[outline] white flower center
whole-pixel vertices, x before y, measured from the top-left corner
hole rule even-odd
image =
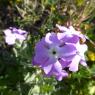
[[[49,56],[54,58],[57,59],[59,58],[59,47],[51,47],[49,50]]]

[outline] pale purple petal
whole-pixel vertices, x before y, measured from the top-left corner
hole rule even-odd
[[[58,81],[60,81],[64,78],[62,77],[67,77],[68,75],[68,73],[64,70],[62,70],[62,72],[57,74],[56,72],[55,75],[55,76]]]
[[[12,33],[17,33],[18,35],[18,29],[14,27],[10,27],[9,29],[10,29]]]
[[[60,31],[65,32],[69,31],[69,29],[63,26],[61,26],[57,24],[56,23],[56,27],[60,29]]]
[[[78,66],[81,59],[79,55],[76,55],[73,59],[70,65],[69,66],[69,70],[74,72],[78,71]]]
[[[60,70],[62,71],[58,72],[55,70],[54,69],[53,67],[50,72],[44,76],[51,77],[52,75],[56,77],[55,78],[59,81],[63,80],[61,79],[68,76],[68,73],[64,70]]]
[[[45,41],[50,44],[59,44],[60,42],[57,37],[57,34],[52,32],[53,33],[47,33],[46,38],[45,36]]]
[[[41,55],[37,55],[37,53],[34,58],[34,62],[39,63],[41,65],[45,64],[49,59],[48,56]]]
[[[76,55],[76,52],[75,54],[68,56],[64,56],[63,55],[62,60],[64,59],[64,61],[69,62],[73,60],[73,59]]]
[[[42,38],[41,41],[40,41],[36,44],[35,51],[39,53],[42,52],[47,52],[48,48],[49,50],[49,45],[46,43],[44,38]]]
[[[60,61],[56,61],[53,65],[53,69],[54,68],[56,72],[61,72],[62,70],[62,65],[58,62]]]
[[[41,65],[46,63],[49,59],[48,52],[48,47],[49,49],[48,44],[45,43],[44,38],[36,44],[35,50],[35,54],[34,61],[41,64]]]
[[[63,39],[66,43],[77,43],[79,41],[79,37],[75,35],[70,36],[66,35]]]
[[[63,48],[60,49],[60,55],[61,53],[63,58],[64,57],[70,56],[76,54],[76,50],[77,52],[75,45],[71,44],[67,43],[69,44],[64,45]]]
[[[86,67],[87,67],[87,65],[86,61],[82,60],[80,62],[81,66],[82,65]]]
[[[61,57],[59,61],[62,67],[63,68],[68,67],[68,66],[71,62],[72,61],[65,60],[63,59]]]
[[[81,38],[84,43],[86,40],[85,34],[84,36],[81,32],[82,31],[76,31],[73,26],[68,27],[70,28],[71,33],[76,35],[80,38]]]
[[[18,29],[19,34],[23,35],[26,34],[28,33],[24,30],[20,29]]]
[[[79,51],[81,54],[86,52],[88,49],[87,45],[86,44],[82,44],[79,46],[77,46]]]
[[[47,74],[51,71],[51,70],[53,66],[51,63],[50,65],[49,65],[45,67],[43,67],[43,69],[46,75]]]
[[[82,34],[81,31],[77,31],[77,30],[75,30],[73,26],[70,26],[68,28],[57,24],[56,27],[58,27],[60,31],[62,31],[64,36],[65,35],[66,36],[67,35],[67,37],[69,36],[69,37],[72,37],[72,35],[76,35],[78,38],[81,38],[84,43],[86,41],[86,38],[85,35]],[[69,41],[71,41],[69,40]],[[60,36],[59,36],[60,37]],[[72,40],[73,41],[73,40]],[[70,42],[69,43],[70,43]]]
[[[5,37],[5,41],[8,45],[12,45],[16,43],[15,42],[16,39],[14,35],[10,35],[12,36],[7,36]]]
[[[54,58],[48,57],[48,58],[44,63],[43,65],[42,63],[42,67],[45,67],[51,64],[54,65],[56,63],[56,59]]]
[[[10,29],[8,29],[4,30],[4,32],[5,36],[9,36],[13,34],[12,33]]]
[[[66,43],[77,43],[79,40],[79,36],[72,34],[62,33],[58,33],[57,35],[59,40],[60,40]]]
[[[22,35],[16,34],[14,34],[16,38],[17,39],[23,41],[27,38],[26,37]]]
[[[42,45],[41,45],[39,41],[36,45],[35,51],[35,55],[34,60],[38,63],[42,63],[43,64],[47,61],[49,57],[48,56],[48,52],[47,48],[46,48]]]

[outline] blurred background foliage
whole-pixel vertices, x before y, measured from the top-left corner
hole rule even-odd
[[[95,95],[95,0],[0,0],[0,95]],[[53,78],[45,78],[42,71],[37,67],[33,67],[31,63],[32,58],[34,54],[34,47],[36,42],[49,31],[53,31],[57,32],[57,30],[55,27],[56,24],[65,25],[65,26],[72,25],[78,30],[79,30],[88,37],[86,42],[88,45],[89,50],[86,54],[87,63],[88,65],[88,69],[86,69],[81,66],[79,71],[75,73],[69,75],[69,77],[59,82],[52,77]],[[29,35],[27,39],[21,46],[17,45],[13,46],[8,46],[4,41],[4,37],[3,30],[12,26],[18,27],[27,30]]]

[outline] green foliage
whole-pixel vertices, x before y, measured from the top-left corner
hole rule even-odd
[[[94,28],[95,22],[95,1],[93,0],[0,0],[0,95],[95,95],[95,43],[94,45],[95,39],[95,26]],[[87,57],[88,69],[81,67],[80,66],[80,70],[76,73],[71,73],[69,77],[59,82],[52,77],[53,78],[48,78],[44,77],[43,71],[41,71],[38,67],[34,67],[32,64],[32,58],[34,54],[34,48],[37,41],[44,35],[49,31],[54,29],[56,23],[63,25],[67,25],[67,23],[72,24],[77,29],[81,29],[82,33],[86,34],[90,39],[87,42],[89,49],[87,53]],[[4,41],[4,37],[3,30],[9,27],[14,26],[22,28],[28,31],[29,36],[28,36],[27,40],[22,43],[21,45],[17,44],[13,46],[8,46]],[[57,29],[55,29],[56,33]]]

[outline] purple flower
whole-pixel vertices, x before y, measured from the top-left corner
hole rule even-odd
[[[73,58],[69,66],[69,70],[74,72],[78,71],[78,67],[79,63],[84,66],[87,67],[87,66],[84,53],[87,51],[87,46],[88,45],[84,44],[77,43],[76,46],[77,50],[76,54]]]
[[[5,41],[8,45],[12,45],[15,44],[15,41],[18,40],[21,42],[25,40],[27,36],[27,32],[23,30],[12,27],[11,27],[8,29],[4,30],[5,37]]]
[[[35,50],[35,54],[33,62],[35,62],[32,64],[40,66],[44,71],[46,75],[52,75],[57,76],[55,77],[59,80],[63,79],[61,78],[64,77],[68,75],[66,71],[62,69],[64,68],[62,67],[67,67],[63,65],[66,65],[65,63],[67,63],[68,66],[68,64],[67,57],[70,61],[72,58],[70,57],[76,54],[76,48],[74,44],[70,43],[65,43],[64,40],[60,39],[59,35],[62,35],[62,33],[57,33],[59,34],[53,33],[47,33],[45,37],[40,40],[42,41],[39,41],[36,45]],[[65,36],[61,37],[61,38],[65,38],[63,37]],[[60,61],[60,60],[64,60],[64,61]],[[74,40],[76,40],[75,38]],[[64,62],[64,64],[62,63]]]
[[[87,66],[84,53],[87,51],[87,45],[85,44],[80,44],[80,39],[82,39],[84,43],[86,40],[86,36],[81,33],[80,31],[76,31],[73,27],[74,26],[70,26],[67,28],[63,26],[61,26],[57,24],[56,26],[60,29],[60,31],[64,32],[62,33],[64,34],[60,36],[58,36],[66,42],[69,43],[74,43],[77,50],[76,54],[72,56],[70,57],[72,58],[68,57],[67,56],[67,60],[72,61],[68,64],[69,70],[74,72],[78,71],[78,67],[79,63],[83,65],[83,66]],[[63,61],[62,59],[61,62]],[[64,35],[64,37],[62,36]],[[77,40],[74,40],[75,39]],[[64,62],[63,63],[64,65]]]
[[[71,37],[68,39],[67,39],[69,43],[77,43],[81,38],[84,43],[86,40],[85,34],[84,36],[81,32],[82,31],[79,31],[75,30],[73,26],[69,26],[68,28],[64,26],[59,26],[61,25],[56,24],[56,28],[57,26],[62,33],[63,31],[63,35],[65,35],[64,40],[66,40],[65,37]],[[76,38],[78,40],[74,41],[72,38]]]
[[[41,41],[40,41],[36,44],[35,51],[35,55],[33,59],[33,65],[36,65],[43,69],[44,72],[46,76],[50,77],[51,76],[55,76],[57,80],[61,81],[63,77],[67,77],[68,76],[68,72],[66,71],[70,71],[74,72],[78,71],[79,63],[84,66],[86,67],[87,66],[85,58],[85,55],[84,55],[87,50],[87,45],[85,44],[84,43],[86,41],[86,37],[80,32],[75,30],[73,27],[73,26],[68,27],[68,28],[63,26],[57,25],[56,26],[60,29],[61,33],[47,33],[46,36],[41,39]],[[81,40],[83,40],[83,44],[82,42],[81,44]]]
[[[68,73],[64,70],[63,70],[59,73],[60,72],[56,72],[56,70],[52,69],[50,73],[45,75],[48,77],[51,77],[52,75],[55,76],[58,81],[61,81],[63,77],[67,77],[68,75]]]

